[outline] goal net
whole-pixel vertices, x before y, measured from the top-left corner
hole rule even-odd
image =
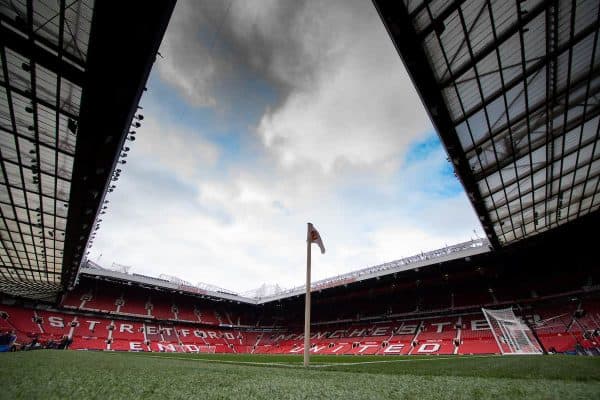
[[[519,318],[515,315],[512,308],[508,308],[495,310],[482,308],[485,317],[490,327],[492,333],[503,355],[504,354],[542,354],[541,348],[528,326]]]

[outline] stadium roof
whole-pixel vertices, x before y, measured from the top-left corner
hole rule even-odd
[[[151,4],[144,2],[127,2],[116,9],[108,3],[91,0],[0,0],[0,292],[28,298],[55,300],[59,292],[73,283],[106,191],[126,138],[154,58],[174,5],[174,0]]]
[[[495,248],[550,229],[599,209],[600,153],[599,147],[600,119],[600,55],[598,50],[599,2],[583,0],[512,0],[402,0],[374,0],[375,5],[415,84],[489,238]]]
[[[129,272],[128,268],[107,269],[88,259],[79,271],[81,276],[136,283],[142,286],[158,289],[165,289],[194,295],[198,295],[215,300],[225,300],[241,302],[251,304],[261,304],[305,294],[306,287],[302,285],[288,289],[278,288],[268,293],[263,290],[255,290],[240,294],[228,290],[203,283],[195,285],[172,276],[162,275],[158,278]],[[311,292],[316,292],[331,288],[345,286],[358,282],[375,279],[405,271],[470,257],[489,252],[489,244],[488,239],[479,239],[457,244],[378,265],[368,267],[332,277],[311,282]]]

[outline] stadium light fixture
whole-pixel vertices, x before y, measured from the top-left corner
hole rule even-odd
[[[76,134],[78,126],[77,123],[74,119],[70,118],[69,117],[67,125],[68,129],[71,133]]]

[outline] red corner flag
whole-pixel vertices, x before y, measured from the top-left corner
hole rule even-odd
[[[308,223],[308,225],[307,242],[312,243],[316,243],[320,248],[322,254],[326,253],[325,252],[325,248],[319,233],[314,227],[312,223]]]

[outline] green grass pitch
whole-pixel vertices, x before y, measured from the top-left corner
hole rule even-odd
[[[343,356],[313,356],[311,369],[303,369],[301,356],[251,355],[230,355],[86,352],[42,350],[38,351],[0,354],[1,399],[239,399],[448,399],[600,399],[600,358],[567,356],[425,356],[421,357]]]

